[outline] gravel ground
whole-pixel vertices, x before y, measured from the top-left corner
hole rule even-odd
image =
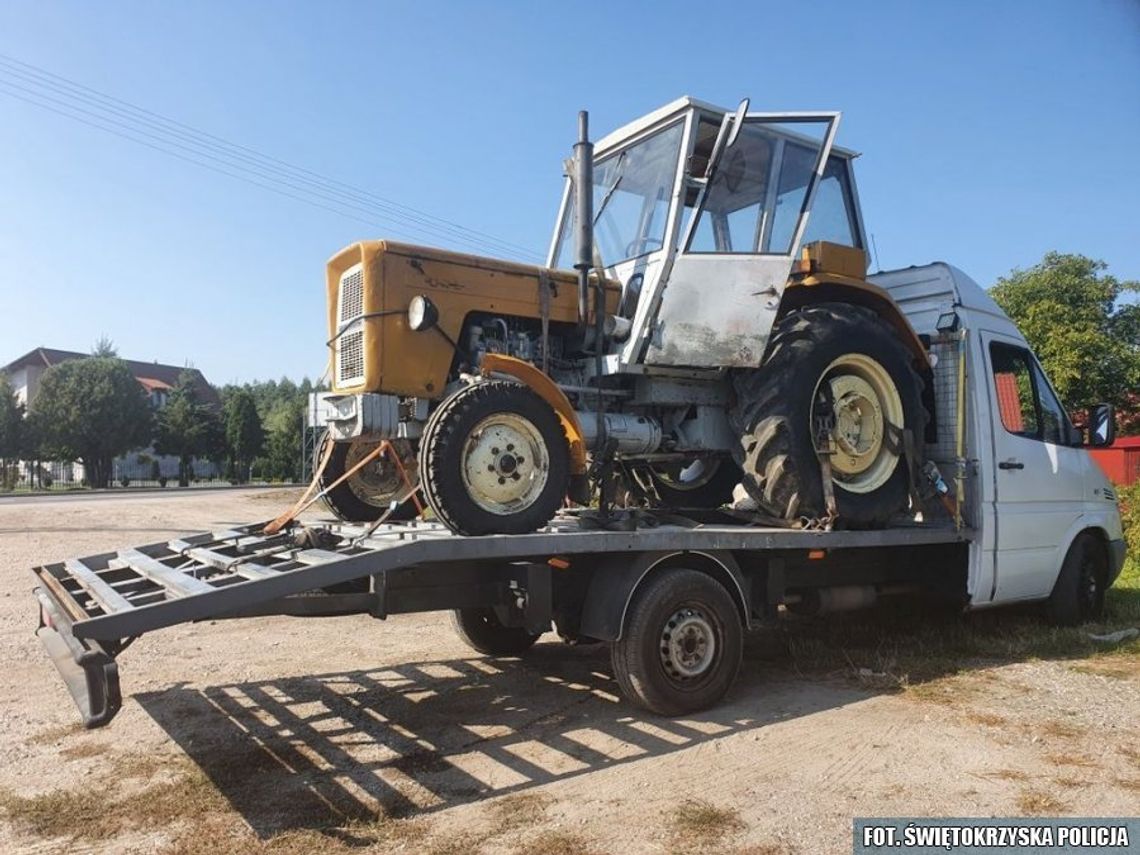
[[[85,732],[63,684],[33,635],[36,619],[28,570],[32,565],[271,517],[290,502],[290,492],[229,492],[12,501],[0,506],[0,635],[8,661],[0,676],[0,840],[4,852],[348,851],[371,845],[382,851],[815,853],[850,851],[853,815],[1137,815],[1140,811],[1140,674],[1135,659],[994,662],[906,690],[875,690],[846,675],[802,676],[760,641],[751,640],[739,682],[719,708],[683,721],[644,716],[619,700],[604,648],[542,642],[524,659],[480,657],[461,645],[441,615],[398,617],[383,623],[364,617],[321,619],[262,618],[186,625],[143,637],[120,657],[124,708],[109,728]]]

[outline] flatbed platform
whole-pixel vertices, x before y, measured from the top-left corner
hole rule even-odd
[[[935,525],[908,525],[870,531],[816,530],[764,527],[717,515],[705,518],[641,516],[632,530],[602,529],[582,514],[565,514],[535,534],[468,537],[454,534],[441,524],[420,521],[372,526],[336,523],[294,528],[273,536],[261,534],[262,523],[34,567],[41,613],[39,635],[70,689],[89,727],[107,723],[121,705],[114,658],[141,634],[189,621],[264,614],[321,615],[367,613],[381,618],[394,613],[484,606],[509,602],[529,588],[543,589],[547,603],[531,625],[550,624],[550,580],[551,566],[573,565],[576,556],[613,557],[626,553],[748,553],[864,549],[960,543],[970,540],[971,532]]]

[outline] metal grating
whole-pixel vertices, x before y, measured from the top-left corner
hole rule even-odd
[[[357,327],[344,333],[338,341],[337,354],[337,380],[340,385],[351,385],[364,380],[364,332],[358,321]]]
[[[937,443],[926,445],[926,457],[940,463],[954,462],[956,455],[956,439],[957,421],[956,417],[959,349],[957,340],[944,340],[934,339],[930,348],[937,358],[937,363],[933,370],[933,375],[937,421]]]
[[[364,291],[362,266],[358,264],[351,268],[343,274],[340,281],[338,322],[343,326],[363,314],[363,295]]]

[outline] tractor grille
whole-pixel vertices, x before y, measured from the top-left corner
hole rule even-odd
[[[344,325],[363,314],[363,277],[362,266],[358,264],[342,274],[339,291],[339,299],[340,309],[338,313],[339,324]]]
[[[341,338],[337,354],[338,384],[346,386],[356,384],[364,379],[364,334],[362,329],[356,329],[345,333]]]
[[[364,380],[364,346],[363,311],[364,283],[362,265],[356,264],[342,274],[338,291],[338,328],[343,331],[338,338],[336,354],[336,378],[338,385],[346,386],[356,385]]]

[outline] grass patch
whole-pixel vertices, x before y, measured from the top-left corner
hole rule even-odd
[[[1099,768],[1099,764],[1087,756],[1079,754],[1063,754],[1058,752],[1054,752],[1046,755],[1045,759],[1054,765],[1063,766],[1072,766],[1082,768]]]
[[[68,746],[60,749],[59,753],[61,757],[70,760],[89,758],[102,755],[109,751],[109,746],[105,743],[94,741],[86,741],[72,746]]]
[[[598,852],[589,840],[581,835],[563,831],[549,831],[540,834],[513,850],[516,855],[594,855]]]
[[[81,724],[76,722],[47,728],[35,734],[28,739],[29,744],[35,744],[44,745],[57,743],[67,737],[84,732],[84,728]]]
[[[704,800],[688,799],[671,813],[669,820],[675,835],[683,842],[706,844],[717,842],[727,835],[743,830],[746,826],[735,809],[727,808],[719,808]]]
[[[498,833],[534,825],[542,821],[553,799],[546,795],[534,793],[522,793],[497,799],[487,804],[485,810],[494,823]]]
[[[998,664],[1036,659],[1077,660],[1113,675],[1134,675],[1140,672],[1140,637],[1113,644],[1093,642],[1088,634],[1104,634],[1131,627],[1140,627],[1140,562],[1132,558],[1107,596],[1103,621],[1076,627],[1054,627],[1046,624],[1033,607],[988,610],[970,614],[934,609],[922,602],[896,600],[867,611],[811,618],[794,618],[783,623],[775,637],[792,666],[799,672],[845,674],[866,684],[870,673],[875,688],[909,690],[919,684],[953,675],[980,662]]]
[[[1041,790],[1024,789],[1018,797],[1017,802],[1018,809],[1026,816],[1043,816],[1048,815],[1053,816],[1060,815],[1065,809],[1065,804],[1051,795]]]

